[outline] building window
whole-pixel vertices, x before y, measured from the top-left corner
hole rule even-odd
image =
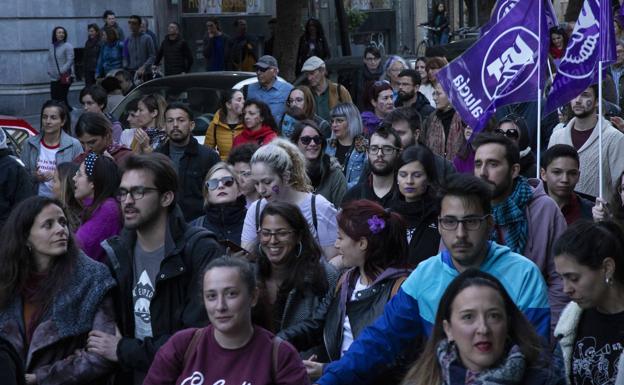
[[[182,13],[203,14],[244,13],[251,14],[264,12],[265,7],[264,6],[265,0],[182,0]]]

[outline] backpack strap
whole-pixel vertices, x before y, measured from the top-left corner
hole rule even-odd
[[[195,247],[195,245],[200,238],[211,237],[216,240],[217,238],[214,233],[204,228],[196,226],[189,226],[185,232],[184,237],[185,238],[184,253],[185,256],[191,255]]]
[[[261,198],[256,201],[255,215],[256,223],[256,229],[253,230],[257,230],[258,229],[260,224],[261,206],[261,199],[263,198]]]
[[[190,356],[197,348],[197,346],[204,334],[205,328],[198,328],[193,334],[192,338],[184,354],[183,363],[182,368],[186,367],[188,360]]]
[[[319,237],[318,232],[318,223],[316,209],[316,194],[312,194],[311,201],[311,211],[313,223],[313,225],[315,229],[317,234],[317,238]]]
[[[271,376],[272,382],[273,384],[277,384],[276,375],[277,377],[278,367],[278,359],[279,347],[283,341],[282,338],[278,337],[279,336],[274,336],[272,340],[272,355]]]
[[[407,278],[407,276],[400,276],[394,283],[391,292],[390,298],[394,297],[398,292],[398,291],[403,283]]]

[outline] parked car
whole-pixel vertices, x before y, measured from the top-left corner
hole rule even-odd
[[[168,103],[177,102],[186,103],[194,113],[195,127],[193,134],[199,142],[203,143],[205,133],[211,120],[219,107],[219,103],[222,92],[229,89],[242,89],[246,86],[257,82],[256,73],[250,72],[218,71],[219,72],[208,72],[183,74],[154,79],[141,84],[134,89],[113,109],[111,113],[115,119],[119,120],[124,128],[128,128],[127,117],[127,108],[128,104],[149,94],[159,94],[165,97]]]
[[[38,131],[31,126],[28,122],[18,117],[10,116],[0,115],[0,126],[7,136],[7,144],[9,148],[15,156],[20,157],[22,146],[29,137],[37,135]]]

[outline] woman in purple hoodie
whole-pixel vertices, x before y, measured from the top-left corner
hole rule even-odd
[[[373,83],[365,90],[365,111],[361,113],[365,136],[368,138],[376,131],[379,125],[388,113],[394,110],[393,91],[391,84],[385,80],[381,80]]]
[[[106,239],[119,234],[122,227],[122,218],[119,204],[114,197],[120,183],[120,173],[114,161],[108,157],[90,151],[73,178],[75,186],[74,195],[76,199],[82,203],[81,223],[76,232],[76,237],[78,245],[87,255],[95,260],[102,262],[106,254],[100,243]]]

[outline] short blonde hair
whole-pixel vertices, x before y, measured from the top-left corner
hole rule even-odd
[[[297,146],[285,139],[277,138],[267,144],[261,147],[255,152],[249,164],[260,163],[264,163],[281,177],[287,172],[290,174],[289,185],[295,190],[302,192],[308,192],[312,191],[311,183],[306,171],[306,159]]]
[[[204,200],[204,206],[205,208],[209,207],[209,190],[207,186],[208,181],[217,171],[221,170],[225,170],[232,175],[236,184],[239,189],[240,187],[238,181],[237,174],[235,170],[232,166],[227,163],[223,162],[217,162],[214,166],[210,168],[205,177],[202,187],[202,192]]]

